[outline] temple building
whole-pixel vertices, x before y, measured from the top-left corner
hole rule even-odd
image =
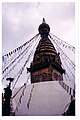
[[[75,115],[75,101],[73,101],[72,96],[74,96],[73,91],[74,90],[72,86],[68,85],[64,79],[63,74],[65,71],[62,67],[62,65],[60,57],[60,52],[59,54],[50,40],[50,36],[49,31],[50,33],[50,28],[48,24],[46,23],[44,18],[43,17],[43,21],[40,25],[38,29],[40,37],[40,40],[35,51],[32,63],[30,64],[30,68],[28,68],[26,69],[30,72],[29,77],[31,76],[31,84],[26,84],[28,83],[28,79],[27,78],[27,82],[22,86],[13,90],[13,95],[12,99],[13,105],[13,110],[11,111],[11,115],[14,110],[13,115],[18,116],[54,116],[71,115]],[[26,77],[25,78],[26,80]],[[22,80],[23,82],[23,79]],[[69,106],[70,105],[72,106]]]
[[[36,49],[34,56],[33,62],[31,64],[30,68],[28,68],[28,70],[31,74],[31,83],[40,82],[48,81],[52,81],[63,80],[62,74],[66,71],[62,68],[61,63],[60,57],[52,43],[49,38],[50,27],[49,26],[45,21],[44,17],[43,19],[43,20],[42,24],[39,26],[38,30],[41,37],[40,41]]]

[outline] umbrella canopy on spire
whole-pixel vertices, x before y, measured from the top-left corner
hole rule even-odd
[[[39,33],[41,36],[42,37],[48,36],[50,31],[50,29],[49,25],[45,22],[45,18],[43,18],[42,25],[41,23],[38,29]]]

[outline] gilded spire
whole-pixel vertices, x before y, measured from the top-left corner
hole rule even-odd
[[[42,24],[40,24],[38,29],[39,33],[41,36],[41,38],[37,47],[34,55],[33,62],[31,64],[29,69],[28,70],[30,73],[31,71],[31,83],[40,82],[55,80],[57,80],[56,75],[59,76],[60,79],[62,79],[62,73],[64,73],[64,69],[62,69],[61,65],[61,61],[59,55],[56,50],[49,38],[48,35],[49,35],[50,29],[49,25],[45,22],[45,18],[43,18]]]
[[[46,23],[45,20],[45,19],[44,17],[42,23]]]

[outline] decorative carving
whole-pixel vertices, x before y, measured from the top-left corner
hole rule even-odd
[[[47,73],[40,73],[42,74],[32,75],[32,77],[33,81],[38,82],[42,82],[47,80]]]

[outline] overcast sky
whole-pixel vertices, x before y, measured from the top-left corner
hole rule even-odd
[[[73,3],[3,3],[2,8],[2,39],[3,47],[2,52],[3,50],[3,55],[7,53],[15,48],[19,46],[25,42],[30,39],[35,35],[38,33],[38,27],[41,23],[42,22],[42,18],[44,17],[46,21],[50,26],[51,32],[52,33],[65,41],[73,45],[74,47],[75,43],[75,4]]]
[[[63,3],[59,2],[61,3],[3,3],[2,6],[2,49],[3,55],[7,54],[8,53],[14,49],[18,47],[30,39],[35,35],[38,33],[38,28],[39,26],[42,22],[43,16],[45,19],[47,24],[48,23],[50,27],[50,32],[52,33],[63,40],[70,44],[74,46],[75,44],[75,4],[73,3]],[[24,64],[20,64],[16,71],[19,71],[20,67]],[[26,74],[26,68],[25,70],[25,74],[24,77]],[[24,63],[26,59],[27,58],[25,58]],[[72,58],[71,55],[70,57]],[[14,74],[13,72],[12,75]],[[68,54],[70,54],[69,52]],[[23,81],[22,82],[23,84]]]

